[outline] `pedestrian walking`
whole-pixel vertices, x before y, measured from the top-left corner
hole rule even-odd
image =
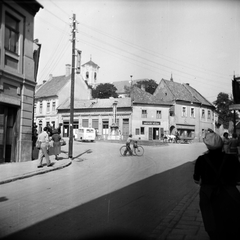
[[[47,132],[47,127],[44,127],[43,132],[38,135],[38,140],[36,140],[40,143],[40,147],[38,157],[39,164],[38,167],[39,168],[43,167],[42,160],[43,162],[43,157],[45,157],[46,161],[48,167],[52,166],[51,162],[50,161],[48,153],[49,143],[49,136]]]
[[[223,152],[227,153],[228,151],[229,145],[229,141],[230,141],[228,132],[225,132],[223,135]]]
[[[134,154],[132,152],[132,150],[130,146],[130,145],[133,140],[132,135],[131,133],[127,139],[126,144],[126,150],[124,151],[124,155],[125,157],[128,151],[130,155]]]
[[[61,141],[61,135],[59,133],[58,129],[54,129],[56,130],[53,130],[53,134],[51,138],[53,142],[53,150],[55,157],[56,160],[58,160],[58,156],[61,152],[61,144],[60,139]]]
[[[220,136],[213,132],[207,133],[203,140],[209,150],[196,160],[193,178],[196,183],[200,185],[200,208],[205,229],[211,239],[218,240],[225,240],[229,239],[234,240],[240,239],[240,230],[239,226],[240,220],[240,194],[236,186],[240,184],[240,163],[239,163],[236,155],[227,154],[222,151],[223,142]]]

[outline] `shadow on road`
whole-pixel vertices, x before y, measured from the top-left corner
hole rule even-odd
[[[158,225],[171,211],[181,200],[185,196],[190,193],[192,189],[196,187],[193,182],[192,178],[193,170],[193,162],[188,162],[178,167],[150,177],[130,185],[121,189],[98,198],[55,216],[33,225],[27,228],[8,236],[6,239],[36,239],[92,239],[146,239]],[[61,211],[61,205],[58,210]],[[56,205],[59,203],[56,200]]]

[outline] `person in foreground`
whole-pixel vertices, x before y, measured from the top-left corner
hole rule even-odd
[[[214,132],[211,132],[206,134],[205,138],[203,140],[209,150],[197,158],[195,165],[193,178],[196,184],[200,184],[200,190],[199,194],[200,200],[200,208],[205,229],[211,240],[229,240],[227,239],[235,240],[240,239],[240,194],[236,186],[240,184],[240,164],[236,155],[225,154],[222,150],[223,142],[220,136]]]

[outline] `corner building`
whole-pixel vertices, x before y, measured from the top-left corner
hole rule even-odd
[[[33,106],[34,94],[36,82],[36,70],[37,60],[34,59],[34,42],[33,38],[34,26],[34,17],[42,6],[36,0],[28,0],[22,1],[18,0],[12,1],[3,1],[0,1],[0,163],[29,161],[32,157],[32,128]]]

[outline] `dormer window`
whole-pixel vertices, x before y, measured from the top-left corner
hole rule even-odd
[[[86,72],[86,79],[89,79],[89,72]]]

